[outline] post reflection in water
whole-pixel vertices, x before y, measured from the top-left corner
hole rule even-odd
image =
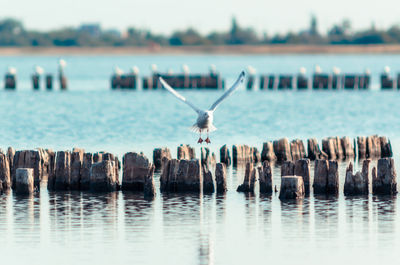
[[[253,260],[262,260],[266,257],[276,264],[296,262],[299,257],[308,264],[317,264],[327,255],[333,255],[325,264],[335,264],[346,261],[378,262],[376,252],[382,253],[381,260],[395,260],[400,256],[395,250],[399,247],[397,197],[393,196],[317,196],[313,194],[303,199],[280,201],[277,193],[266,195],[259,194],[257,184],[254,193],[237,193],[234,187],[242,181],[240,173],[232,172],[227,192],[223,194],[159,193],[152,201],[144,200],[142,192],[119,192],[101,193],[79,192],[49,192],[45,189],[28,196],[17,196],[11,191],[0,196],[0,243],[3,247],[5,260],[15,260],[16,264],[32,261],[32,265],[43,262],[43,257],[57,258],[60,264],[91,264],[128,264],[230,264],[247,262],[250,255]],[[18,255],[17,248],[25,247],[30,255]],[[285,255],[289,248],[291,255]]]
[[[12,194],[13,206],[13,212],[14,218],[13,222],[15,225],[14,234],[17,243],[24,243],[27,239],[31,242],[28,244],[36,244],[40,242],[40,238],[36,238],[35,236],[40,229],[40,215],[39,211],[40,205],[40,201],[39,197],[37,193],[33,194],[23,195]]]
[[[372,196],[372,202],[373,208],[372,206],[373,217],[377,223],[376,226],[379,241],[385,244],[390,244],[397,238],[396,233],[397,229],[396,228],[396,223],[398,222],[398,218],[396,210],[397,205],[397,196]]]

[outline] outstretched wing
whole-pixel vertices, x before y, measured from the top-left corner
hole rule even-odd
[[[230,88],[216,101],[213,104],[210,108],[210,111],[215,111],[215,110],[221,102],[235,91],[239,86],[244,81],[245,73],[243,70],[240,75],[236,81],[231,88]]]
[[[189,101],[175,90],[161,77],[159,77],[159,79],[164,88],[166,89],[176,97],[187,104],[188,105],[198,113],[202,111],[195,106]]]

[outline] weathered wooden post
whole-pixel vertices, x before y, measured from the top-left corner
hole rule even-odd
[[[225,193],[227,190],[226,171],[226,167],[224,163],[218,163],[216,164],[215,175],[217,189],[217,193]]]
[[[40,88],[40,77],[43,73],[43,69],[39,66],[36,66],[34,70],[35,70],[33,75],[32,76],[32,81],[33,89],[35,90],[39,90]]]
[[[127,79],[128,77],[127,88],[132,89],[137,89],[137,83],[139,72],[139,68],[137,66],[133,66],[135,67],[132,67],[131,72],[128,74]]]
[[[231,165],[232,161],[232,160],[229,149],[225,143],[220,149],[220,162],[225,164],[227,166]]]
[[[203,177],[201,163],[199,159],[185,160],[177,160],[173,159],[169,161],[169,168],[167,176],[163,174],[161,181],[162,189],[163,191],[176,192],[201,192],[202,188],[203,181]]]
[[[313,186],[314,190],[314,194],[328,194],[337,195],[339,190],[339,184],[338,165],[337,161],[320,160],[316,160],[315,162],[314,181]]]
[[[354,158],[355,154],[354,153],[354,147],[352,142],[349,137],[348,138],[347,136],[340,139],[341,143],[341,146],[343,150],[343,154],[346,159]]]
[[[56,157],[55,179],[53,185],[50,185],[50,189],[61,190],[68,190],[70,189],[71,179],[71,152],[69,151],[58,151]],[[49,189],[49,184],[48,187]]]
[[[17,74],[16,68],[12,67],[9,67],[7,72],[5,76],[5,89],[8,90],[15,90],[16,88],[16,81],[17,83],[16,72]]]
[[[53,75],[51,74],[47,74],[45,78],[46,82],[46,89],[48,90],[52,90],[53,88]]]
[[[358,153],[358,157],[359,159],[363,159],[367,157],[367,140],[365,136],[358,136],[357,139]]]
[[[83,158],[82,165],[80,175],[80,189],[83,190],[89,190],[90,188],[90,170],[92,166],[93,162],[93,157],[92,153],[85,153],[83,154]]]
[[[388,138],[384,136],[382,136],[378,138],[380,138],[381,152],[381,157],[383,158],[388,157],[392,157],[393,155],[392,148],[390,140],[386,139]]]
[[[272,173],[271,167],[269,161],[265,160],[263,163],[262,167],[260,167],[258,168],[259,176],[259,185],[260,193],[265,194],[272,194],[273,190],[273,186]]]
[[[299,199],[304,197],[305,193],[303,178],[300,176],[283,176],[281,179],[281,186],[280,190],[279,197],[280,200]]]
[[[328,159],[328,155],[320,149],[317,139],[313,138],[307,140],[307,149],[308,157],[310,160],[323,159]]]
[[[393,195],[397,193],[397,179],[396,181],[397,176],[396,172],[393,158],[382,158],[378,160],[378,168],[377,173],[375,167],[373,168],[372,175],[372,182],[373,194],[388,195]]]
[[[275,140],[273,143],[273,148],[278,162],[289,161],[287,160],[292,160],[291,154],[290,151],[290,147],[289,142],[287,138],[283,138],[279,140]]]
[[[328,87],[329,75],[325,74],[322,73],[322,69],[317,65],[315,68],[315,72],[313,76],[313,89],[328,89]]]
[[[117,190],[117,178],[115,170],[115,162],[111,160],[104,160],[101,162],[92,164],[90,171],[90,190],[96,192],[109,192]]]
[[[381,89],[384,90],[390,90],[394,88],[394,81],[390,75],[390,68],[389,66],[385,66],[384,68],[384,72],[385,73],[381,74]]]
[[[118,67],[115,67],[114,72],[111,78],[111,87],[112,89],[121,88],[121,76],[123,75],[123,71]]]
[[[246,145],[233,145],[232,150],[232,156],[233,166],[236,167],[241,164],[244,164],[249,162],[253,163],[254,161],[254,159],[253,148],[250,147]]]
[[[367,158],[373,158],[371,159],[377,158],[381,158],[381,150],[382,150],[381,146],[381,142],[380,138],[376,135],[371,135],[373,136],[368,136],[366,139],[367,144],[366,148],[366,152]]]
[[[348,74],[344,75],[344,81],[343,88],[346,89],[352,90],[356,88],[358,84],[358,76],[353,74]]]
[[[292,89],[293,87],[293,77],[290,75],[280,75],[279,78],[278,88],[279,90],[286,89]]]
[[[247,77],[247,81],[246,88],[248,90],[252,90],[254,89],[255,79],[256,69],[251,66],[248,66],[247,69],[247,73],[248,73]]]
[[[311,181],[310,170],[311,172],[310,164],[310,160],[308,159],[300,159],[295,162],[294,175],[299,176],[301,176],[303,179],[304,186],[305,190],[305,194],[308,195],[310,193]]]
[[[156,166],[152,165],[148,172],[149,173],[145,176],[144,187],[144,198],[150,200],[152,200],[156,195],[156,190],[154,182],[154,173],[155,167]]]
[[[300,90],[307,90],[309,87],[309,81],[306,75],[306,68],[302,67],[301,67],[297,76],[297,89]]]
[[[203,173],[203,193],[213,193],[215,190],[214,182],[212,173],[207,166],[203,165],[202,167]]]
[[[17,194],[30,194],[34,192],[34,184],[33,169],[31,168],[18,168],[16,171],[16,181],[15,190]]]
[[[342,76],[340,75],[341,71],[338,67],[333,67],[331,79],[330,77],[330,85],[329,83],[330,88],[335,90],[340,88],[341,86],[342,80]]]
[[[339,181],[338,166],[338,162],[336,161],[329,161],[328,175],[328,179],[327,184],[326,193],[332,195],[338,195],[339,191]]]
[[[81,177],[83,162],[84,153],[85,153],[83,149],[75,148],[71,154],[71,162],[70,166],[71,170],[70,181],[70,189],[73,190],[80,190],[82,178]]]
[[[290,176],[294,175],[295,168],[295,164],[291,161],[284,161],[281,166],[281,177],[286,176]]]
[[[157,148],[153,150],[153,162],[156,170],[157,169],[161,169],[162,163],[162,159],[165,157],[169,159],[171,159],[171,154],[169,148],[165,147],[163,148]]]
[[[16,169],[21,168],[33,168],[34,170],[34,183],[37,188],[40,184],[41,178],[41,169],[42,171],[41,164],[41,160],[39,152],[36,150],[22,150],[15,153],[13,161],[12,174],[11,174],[13,182],[12,185],[14,189],[15,185]]]
[[[271,142],[264,142],[263,144],[263,148],[261,154],[261,162],[266,161],[275,161],[277,158],[274,152],[273,143]]]
[[[305,155],[305,150],[304,146],[303,141],[299,139],[295,139],[290,142],[290,149],[292,160],[295,161],[304,158],[306,154]]]
[[[11,176],[9,159],[8,159],[7,155],[2,152],[0,152],[0,179],[1,185],[0,189],[3,190],[3,191],[8,189],[11,188]]]
[[[59,69],[59,75],[60,89],[62,90],[66,90],[67,88],[67,79],[64,73],[64,69],[66,65],[66,61],[62,59],[60,60],[59,61],[59,66],[58,71]]]
[[[212,153],[211,153],[209,148],[205,147],[201,147],[201,153],[200,157],[202,166],[206,168],[208,170],[211,168],[209,167],[215,166],[216,161],[215,159],[215,155]]]
[[[144,186],[145,178],[148,174],[150,169],[151,169],[152,165],[147,158],[147,157],[142,154],[132,152],[128,152],[123,157],[123,168],[122,185],[121,189],[125,191],[144,191]]]
[[[237,189],[237,192],[249,192],[253,193],[254,191],[254,187],[256,180],[257,177],[256,176],[257,170],[254,168],[252,163],[246,163],[246,166],[244,179],[243,184],[239,185]]]
[[[368,176],[369,166],[370,160],[364,160],[363,163],[362,172],[356,172],[355,176],[354,174],[353,176],[353,165],[350,161],[350,163],[346,170],[346,175],[344,187],[344,195],[348,196],[355,195],[368,195],[369,191],[369,180]]]
[[[190,160],[196,158],[195,149],[194,147],[190,147],[190,145],[182,144],[177,148],[177,158],[179,159],[183,159]]]

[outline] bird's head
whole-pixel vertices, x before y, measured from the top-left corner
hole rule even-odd
[[[203,113],[203,117],[206,119],[212,119],[213,118],[213,114],[212,111],[206,111]]]

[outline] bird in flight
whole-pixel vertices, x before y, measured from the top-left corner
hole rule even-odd
[[[215,131],[216,127],[213,124],[213,118],[214,112],[221,102],[233,93],[239,86],[244,81],[245,73],[246,72],[242,71],[235,83],[219,98],[213,103],[209,110],[202,110],[198,108],[189,101],[175,90],[161,77],[158,78],[165,89],[166,89],[176,97],[191,107],[198,115],[196,123],[191,127],[192,131],[199,133],[199,138],[198,143],[202,144],[203,140],[201,137],[201,132],[207,132],[207,137],[204,141],[208,144],[211,143],[209,136],[209,132]]]

